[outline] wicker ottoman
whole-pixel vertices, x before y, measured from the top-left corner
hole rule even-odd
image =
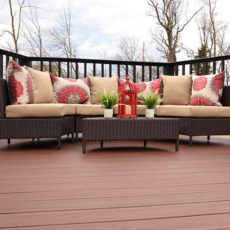
[[[146,141],[151,140],[175,140],[176,146],[176,152],[179,148],[179,119],[173,118],[156,118],[152,119],[142,118],[105,118],[100,117],[96,118],[83,118],[83,127],[82,150],[84,154],[86,151],[86,141],[101,141],[101,147],[103,147],[103,141],[106,140],[114,141],[127,140],[144,140],[144,145],[146,148]]]

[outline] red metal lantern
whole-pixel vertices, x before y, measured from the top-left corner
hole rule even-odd
[[[119,98],[118,109],[118,117],[122,117],[124,118],[131,117],[136,118],[137,116],[137,89],[134,83],[131,83],[128,75],[127,74],[126,82],[120,83],[120,85],[118,89]]]

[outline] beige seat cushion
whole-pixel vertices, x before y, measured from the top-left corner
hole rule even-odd
[[[90,104],[76,104],[75,107],[75,113],[78,115],[104,115],[104,107],[103,109],[102,105]]]
[[[137,105],[137,115],[141,116],[144,115],[145,115],[146,106],[144,105]],[[116,114],[117,116],[118,112],[118,105],[117,105],[115,106],[114,107],[114,114]]]
[[[163,76],[163,82],[164,86],[163,91],[163,104],[166,105],[186,105],[190,103],[191,92],[192,86],[192,76],[190,75],[188,76]]]
[[[157,107],[157,111],[156,112],[157,116],[174,117],[230,117],[230,107],[209,106],[190,106],[172,105],[162,105]]]
[[[48,104],[32,104],[16,105],[12,105],[6,106],[6,117],[9,118],[22,118],[41,117],[61,117],[67,115],[74,115],[75,113],[75,107],[70,105],[60,104],[54,104],[50,103]]]
[[[52,85],[49,73],[47,72],[40,72],[42,71],[35,70],[26,66],[25,67],[27,70],[31,75],[33,81],[34,87],[34,103],[53,103],[54,101],[54,94]]]
[[[106,78],[100,77],[91,77],[91,76],[89,77],[90,83],[90,88],[91,96],[90,101],[92,104],[96,104],[101,103],[101,95],[104,90],[108,93],[112,91],[117,91],[118,89],[118,78],[116,77],[110,78],[104,77]]]

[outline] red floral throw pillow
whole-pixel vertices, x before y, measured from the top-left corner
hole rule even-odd
[[[137,89],[138,93],[137,95],[138,99],[138,104],[142,104],[139,102],[140,100],[140,94],[143,93],[147,92],[154,93],[157,91],[159,95],[162,95],[163,89],[163,80],[161,77],[160,79],[156,79],[152,81],[146,82],[139,82],[135,83],[135,85]],[[124,79],[119,79],[119,84],[122,83],[126,82],[125,81]]]
[[[90,93],[89,80],[88,78],[80,79],[73,79],[56,77],[54,76],[50,73],[51,80],[53,85],[54,92],[56,100],[56,103],[73,104],[79,104],[88,102],[90,98]]]
[[[139,82],[135,83],[136,86],[138,90],[138,94],[142,93],[146,91],[153,93],[155,93],[157,91],[160,96],[162,93],[163,81],[161,77],[160,79],[156,79],[152,81],[146,82]]]
[[[140,97],[141,93],[153,93],[158,92],[159,95],[162,95],[163,89],[163,80],[161,77],[160,79],[156,79],[152,81],[146,82],[139,82],[134,84],[136,85],[138,92],[137,96],[138,98],[138,104],[142,104],[140,102]]]
[[[14,61],[9,61],[9,62],[6,73],[7,77],[9,96],[11,104],[30,104],[34,103],[34,87],[31,75],[30,74],[25,68],[20,66],[19,64]]]
[[[202,76],[193,76],[192,79],[193,79],[192,94],[190,101],[190,105],[195,105],[216,106],[221,106],[220,101],[221,96],[222,96],[224,81],[225,76],[225,72],[220,72],[222,73],[212,75]]]

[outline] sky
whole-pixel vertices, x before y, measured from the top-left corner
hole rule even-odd
[[[72,12],[72,21],[73,31],[72,40],[77,50],[77,56],[81,58],[113,58],[118,52],[118,48],[121,37],[135,37],[142,45],[145,41],[146,48],[154,60],[162,60],[161,56],[157,51],[151,37],[151,31],[157,32],[157,28],[153,18],[148,16],[149,8],[146,0],[70,0],[70,4]],[[55,27],[60,20],[59,15],[67,1],[63,0],[37,0],[36,4],[39,6],[41,14],[41,23],[46,28]],[[186,48],[197,49],[199,42],[199,36],[196,21],[199,19],[195,19],[188,25],[183,34],[181,41]],[[218,0],[217,8],[220,19],[225,21],[230,22],[230,16],[229,12],[230,8],[230,0]],[[5,4],[1,11],[0,21],[7,27],[8,10],[7,1],[5,0],[0,0],[0,3]],[[200,7],[201,0],[189,0],[188,16],[190,14]],[[185,54],[181,53],[178,57],[178,59],[185,59],[187,58]],[[1,42],[1,48],[4,42],[3,39]],[[5,34],[4,40],[8,39]],[[12,0],[16,3],[18,1]]]

